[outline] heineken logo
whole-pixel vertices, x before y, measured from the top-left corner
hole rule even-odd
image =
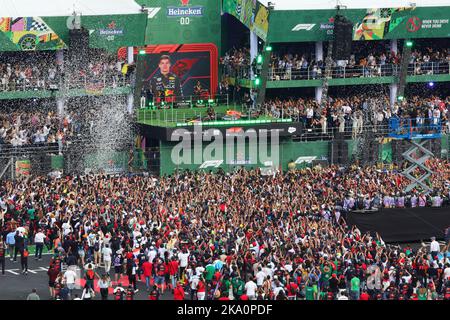
[[[111,29],[113,30],[107,29],[100,29],[99,32],[100,35],[106,35],[104,36],[113,35],[123,35],[123,29]]]
[[[196,17],[203,16],[203,11],[204,7],[202,6],[198,6],[194,7],[168,7],[167,10],[167,16],[170,17]]]
[[[124,31],[123,29],[116,28],[116,23],[115,21],[111,21],[111,23],[109,23],[106,29],[101,29],[99,30],[99,34],[104,36],[117,35],[123,35]]]

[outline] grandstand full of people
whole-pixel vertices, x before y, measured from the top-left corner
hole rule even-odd
[[[347,219],[356,212],[377,212],[385,210],[439,210],[448,214],[450,207],[450,161],[444,141],[436,153],[408,174],[419,181],[430,170],[424,182],[429,189],[417,185],[408,192],[411,182],[403,173],[409,165],[406,161],[384,166],[356,161],[337,164],[333,162],[290,167],[286,171],[276,168],[269,174],[257,167],[193,171],[174,168],[173,174],[156,174],[148,170],[134,170],[132,157],[126,159],[128,171],[117,174],[88,168],[83,157],[88,149],[114,151],[120,140],[103,134],[101,124],[110,123],[136,128],[142,125],[127,108],[137,87],[138,63],[129,62],[122,56],[91,48],[87,59],[75,72],[66,51],[0,52],[0,269],[0,293],[17,289],[1,285],[14,276],[27,286],[39,276],[40,288],[29,287],[26,300],[217,300],[221,301],[334,300],[450,300],[450,225],[444,230],[445,238],[435,236],[416,242],[392,243],[385,240],[381,231],[363,231]],[[226,96],[228,120],[244,120],[244,114],[232,108],[248,111],[248,118],[277,123],[284,119],[301,124],[297,138],[308,132],[312,140],[352,139],[357,149],[363,141],[362,136],[369,131],[381,141],[388,132],[391,119],[413,120],[419,129],[430,124],[443,124],[438,136],[450,134],[450,95],[445,83],[436,90],[423,86],[414,91],[407,87],[401,99],[392,99],[385,84],[369,89],[364,85],[345,91],[346,86],[337,86],[321,101],[303,86],[270,92],[257,105],[258,89],[243,84],[256,74],[257,63],[246,44],[225,47],[219,60],[218,94]],[[402,49],[395,50],[385,41],[357,41],[348,60],[332,60],[331,79],[398,77],[403,55]],[[313,52],[312,44],[273,44],[274,50],[269,55],[267,82],[282,82],[324,79],[326,66]],[[426,39],[413,47],[406,76],[442,76],[450,74],[450,49],[447,41]],[[144,105],[146,100],[141,98],[139,111],[166,116],[188,106]],[[55,156],[65,163],[57,172],[32,171],[35,163]],[[208,120],[217,119],[214,102],[207,93],[208,106],[189,106],[195,114],[194,122],[207,121],[195,113],[201,108],[208,108]],[[30,172],[20,175],[13,162],[21,157],[30,159]],[[108,96],[101,90],[127,87],[131,92]],[[106,113],[111,104],[123,109],[125,116]],[[121,34],[113,20],[103,32]],[[194,92],[199,96],[207,91],[197,79]],[[170,68],[170,77],[158,80],[162,85],[176,79]],[[69,163],[70,155],[79,154],[78,163]],[[102,138],[98,146],[92,137],[94,132]],[[132,146],[136,136],[122,138]],[[37,93],[31,99],[20,95],[29,92]],[[140,139],[143,159],[148,152]],[[180,63],[174,65],[185,73],[187,67]],[[158,149],[162,141],[154,141],[152,147]],[[73,96],[53,96],[71,91]],[[51,98],[38,96],[51,91]],[[113,163],[109,157],[98,161]],[[323,57],[328,52],[324,42]]]

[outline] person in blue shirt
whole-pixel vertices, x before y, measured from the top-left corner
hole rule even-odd
[[[14,250],[15,246],[15,233],[16,232],[12,231],[8,233],[6,237],[6,245],[8,246],[8,250],[11,262],[12,261],[13,261]]]

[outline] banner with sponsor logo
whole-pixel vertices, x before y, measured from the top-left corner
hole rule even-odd
[[[17,160],[16,163],[15,167],[16,175],[17,178],[30,175],[31,165],[31,164],[30,160]]]
[[[256,33],[258,37],[265,41],[267,38],[268,29],[269,25],[269,10],[257,0],[223,0],[223,12],[227,13],[234,16],[252,31]]]
[[[220,0],[136,0],[147,12],[147,16],[148,20],[145,39],[145,43],[150,45],[171,44],[213,43],[220,49],[221,33],[220,4]]]
[[[450,30],[449,17],[450,7],[403,7],[397,8],[353,9],[341,10],[341,14],[354,23],[353,32],[353,40],[411,39],[416,38],[444,38],[450,36]],[[291,42],[324,41],[331,40],[333,36],[335,9],[330,10],[274,11],[271,14],[269,38],[269,42]]]
[[[7,51],[57,50],[67,48],[69,41],[69,33],[70,29],[73,24],[73,16],[60,16],[58,17],[0,17],[0,51]],[[89,43],[90,47],[97,48],[102,48],[113,51],[120,47],[127,46],[138,46],[144,44],[144,39],[147,19],[147,15],[143,13],[138,14],[98,16],[81,16],[81,26],[88,30],[90,36]]]

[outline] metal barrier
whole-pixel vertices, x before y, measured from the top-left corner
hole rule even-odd
[[[210,120],[217,120],[217,112],[221,113],[221,112],[229,107],[229,95],[201,96],[171,96],[163,100],[153,98],[149,104],[145,96],[141,96],[140,107],[137,111],[137,121],[153,125],[174,125],[178,123],[201,120],[206,118]],[[209,113],[209,107],[213,107],[214,113]],[[239,110],[244,111],[243,106]]]
[[[401,139],[412,139],[416,138],[420,139],[425,138],[429,138],[433,139],[437,138],[441,138],[442,130],[441,118],[400,118],[394,117],[389,119],[389,137]]]
[[[72,140],[67,140],[64,144],[52,143],[31,144],[20,146],[14,146],[7,144],[0,144],[0,173],[2,173],[4,178],[11,179],[15,179],[17,171],[16,164],[17,161],[29,161],[31,166],[30,171],[30,175],[46,175],[53,171],[52,166],[52,157],[57,156],[63,157],[63,170],[65,174],[84,174],[88,168],[86,157],[97,153],[100,146],[105,152],[120,153],[128,153],[133,146],[133,140],[119,141],[114,140],[103,142],[101,146],[87,138],[75,138]],[[125,158],[123,166],[126,172],[128,169],[127,164],[128,160]],[[103,164],[108,167],[108,162]],[[112,168],[113,164],[109,166]]]
[[[63,80],[60,76],[54,79],[38,79],[34,78],[30,79],[23,79],[4,83],[0,82],[0,92],[28,91],[31,90],[50,90],[73,89],[89,89],[89,87],[123,87],[131,85],[131,75],[127,76],[119,75],[108,75],[104,74],[98,77],[76,76]]]
[[[396,64],[379,64],[371,66],[362,66],[358,65],[352,66],[334,66],[331,71],[331,79],[344,78],[371,77],[396,76],[400,71],[400,65]],[[287,69],[269,68],[268,77],[268,81],[299,80],[312,80],[323,79],[325,76],[325,67],[309,67],[299,69],[293,68]],[[413,63],[408,65],[408,75],[450,75],[450,62],[443,61],[441,62],[431,62]],[[250,79],[250,71],[243,67],[226,74],[229,76],[241,79]]]
[[[400,66],[395,64],[379,64],[372,66],[356,66],[352,67],[346,66],[341,67],[337,66],[333,67],[331,73],[331,78],[344,78],[396,76],[400,70]],[[324,68],[313,68],[310,67],[302,69],[292,69],[288,70],[284,69],[269,69],[269,81],[294,80],[311,80],[322,79],[324,76]],[[428,63],[419,63],[409,64],[408,69],[408,75],[435,75],[450,74],[450,62],[430,62]]]
[[[225,106],[219,107],[213,107],[214,112],[211,115],[208,111],[209,108],[200,108],[178,109],[174,108],[158,110],[155,110],[147,108],[141,109],[137,111],[137,121],[145,124],[159,126],[167,126],[169,127],[184,124],[188,125],[194,123],[212,121],[246,119],[252,118],[252,114],[246,106],[240,105],[229,109]]]
[[[146,96],[141,96],[140,101],[140,108],[142,109],[146,108],[155,109],[169,109],[173,108],[186,109],[196,107],[205,107],[221,105],[229,105],[229,94],[221,95],[217,94],[213,96],[209,94],[196,95],[180,96],[175,96],[173,95],[165,97],[153,97],[149,100]]]

